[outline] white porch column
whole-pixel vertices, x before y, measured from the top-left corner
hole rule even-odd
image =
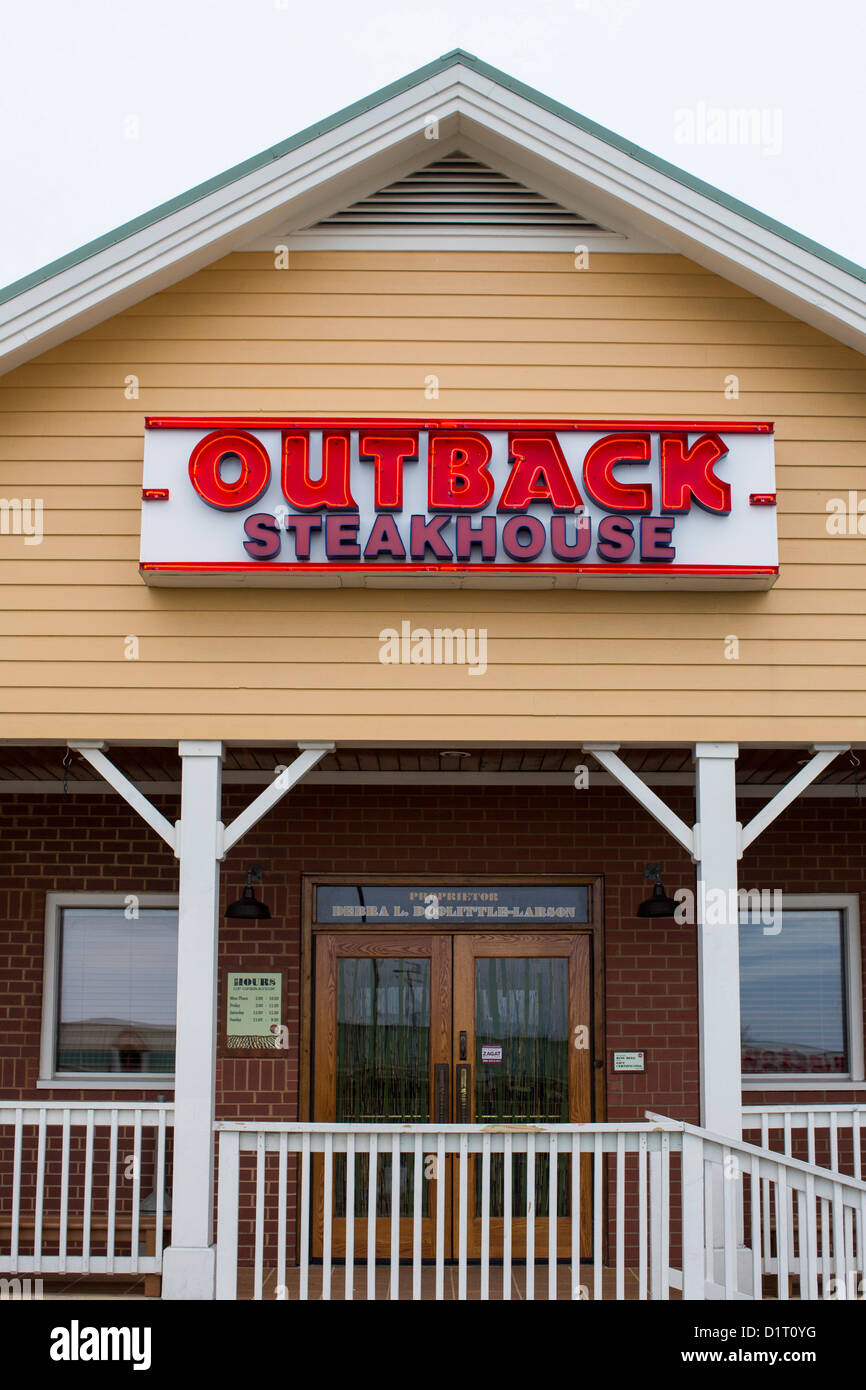
[[[213,1242],[213,1206],[214,1184],[213,1133],[215,1110],[217,968],[222,744],[217,741],[181,741],[182,796],[178,851],[180,863],[179,894],[174,1152],[171,1243],[164,1253],[162,1298],[172,1300],[202,1300],[215,1298],[215,1248]]]
[[[740,1140],[742,1136],[739,965],[739,940],[737,903],[739,835],[736,810],[735,773],[738,745],[733,743],[699,743],[695,745],[697,819],[695,853],[698,883],[697,916],[701,1099],[701,1125],[710,1131]]]

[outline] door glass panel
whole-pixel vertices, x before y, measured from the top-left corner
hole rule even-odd
[[[364,957],[337,960],[337,1006],[336,1121],[426,1123],[430,1118],[429,1082],[430,1034],[430,960],[417,957]],[[379,1154],[377,1167],[376,1216],[389,1217],[391,1209],[391,1154]],[[369,1156],[357,1155],[355,1162],[354,1216],[366,1217],[368,1208]],[[411,1216],[413,1208],[414,1156],[408,1153],[400,1158],[400,1215]],[[335,1215],[346,1216],[346,1155],[335,1155]],[[428,1215],[428,1182],[422,1188],[423,1214]]]
[[[493,958],[475,959],[476,1123],[566,1123],[569,1117],[568,1093],[569,1053],[568,961],[564,958]],[[515,1154],[512,1159],[512,1215],[527,1216],[527,1165],[525,1155]],[[550,1177],[548,1156],[537,1152],[535,1162],[535,1213],[538,1218],[548,1216]],[[491,1156],[491,1216],[504,1216],[504,1156]],[[569,1212],[569,1159],[565,1154],[559,1158],[557,1214],[564,1216]],[[481,1164],[476,1164],[476,1205],[480,1213]]]

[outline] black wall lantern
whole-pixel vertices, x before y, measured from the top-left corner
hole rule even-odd
[[[653,894],[639,904],[636,915],[641,918],[673,918],[679,905],[676,900],[667,896],[661,883],[660,868],[659,864],[651,864],[646,866],[644,873],[646,879],[654,883]]]
[[[247,867],[247,882],[241,898],[232,903],[226,908],[225,917],[232,919],[271,919],[271,914],[267,905],[257,899],[252,884],[261,882],[263,878],[263,872],[260,866],[252,865]]]

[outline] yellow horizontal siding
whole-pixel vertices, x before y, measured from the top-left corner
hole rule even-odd
[[[256,662],[285,660],[280,643],[299,641],[293,660],[332,660],[332,640],[372,642],[382,630],[381,600],[366,591],[351,590],[338,611],[312,610],[286,604],[257,605],[258,611],[225,607],[225,591],[213,591],[212,608],[197,608],[191,625],[189,608],[140,610],[135,613],[134,632],[142,641],[142,658],[222,659],[225,638],[257,639]],[[622,661],[612,639],[628,642],[631,660],[658,660],[657,638],[646,638],[646,617],[653,616],[659,629],[666,623],[666,635],[689,647],[689,657],[713,663],[722,658],[721,648],[729,634],[729,615],[700,612],[664,612],[662,594],[655,610],[629,603],[629,612],[604,612],[597,600],[614,595],[584,593],[581,612],[569,612],[567,626],[561,613],[472,607],[463,596],[459,615],[461,627],[485,627],[500,659],[507,645],[526,659],[518,644],[529,639],[538,647],[578,643],[580,661]],[[87,660],[115,660],[124,653],[117,647],[132,630],[130,608],[83,610],[49,608],[0,611],[0,638],[13,638],[5,652],[19,660],[81,659],[85,636]],[[831,664],[866,656],[866,614],[838,613],[829,638],[824,614],[774,612],[772,639],[765,638],[765,612],[738,612],[736,625],[742,659],[751,662],[800,661],[803,641],[821,643],[820,659]],[[421,608],[417,596],[406,608],[406,619],[414,625],[445,628],[454,625],[455,611],[431,594],[433,608]],[[363,660],[370,660],[370,645],[364,647]],[[604,636],[599,633],[599,617],[604,616]]]
[[[395,681],[386,688],[345,690],[332,683],[327,689],[295,687],[288,698],[285,690],[251,682],[218,691],[209,685],[161,687],[159,710],[191,717],[224,714],[250,720],[252,714],[272,717],[269,738],[292,740],[306,739],[300,719],[315,717],[321,738],[321,717],[344,718],[348,701],[356,718],[388,718],[388,725],[371,726],[379,741],[392,742],[391,719],[414,721],[414,738],[435,739],[446,693],[441,689],[437,668],[429,668],[435,678],[402,690]],[[596,721],[599,726],[611,715],[639,718],[635,700],[647,718],[693,720],[699,703],[702,714],[716,718],[759,717],[767,713],[767,690],[736,693],[692,685],[673,694],[655,688],[645,692],[639,680],[633,687],[585,691],[539,689],[529,684],[514,691],[491,688],[467,676],[450,694],[450,701],[468,716],[526,720],[521,736],[532,739],[535,720],[543,716]],[[796,690],[797,717],[862,717],[862,698],[859,692],[844,690],[827,693]],[[56,717],[57,702],[51,689],[33,686],[23,710],[17,688],[0,689],[0,714],[14,715],[41,712]],[[89,685],[63,689],[62,712],[91,717],[101,688]],[[155,713],[154,689],[133,686],[123,690],[123,712],[139,717]],[[582,731],[562,727],[556,736],[567,745],[583,738]],[[221,736],[248,741],[254,736],[237,726],[237,733],[224,728]],[[785,698],[785,691],[769,691],[774,704]],[[43,736],[66,736],[55,724]],[[682,732],[670,735],[680,741],[691,736]],[[174,726],[163,735],[175,737]],[[516,730],[512,729],[507,741],[513,742]]]
[[[750,299],[749,291],[706,272],[641,271],[624,277],[623,272],[564,268],[552,271],[467,268],[459,271],[445,265],[424,270],[383,268],[349,269],[293,267],[285,268],[203,270],[185,279],[182,296],[218,296],[222,304],[226,296],[289,295],[364,294],[407,296],[458,296],[462,299],[493,294],[501,299],[516,295],[549,295],[557,298],[608,295],[618,299],[624,293],[649,296]],[[177,289],[167,293],[177,296]]]
[[[249,365],[280,368],[333,363],[342,367],[365,363],[391,365],[397,352],[401,363],[427,364],[431,356],[430,340],[405,336],[399,338],[333,337],[247,340],[201,337],[191,340],[130,338],[98,341],[75,340],[46,353],[43,360],[17,368],[16,381],[23,386],[115,384],[133,360],[148,367],[148,377],[154,384],[179,383],[187,379],[177,368],[178,363],[219,375],[226,371],[245,372]],[[520,362],[528,366],[599,368],[611,367],[730,368],[731,345],[717,341],[710,343],[569,342],[525,337],[521,344]],[[738,342],[736,346],[737,365],[742,368],[805,368],[811,372],[856,370],[864,374],[863,359],[843,345],[806,346],[797,344]],[[435,360],[448,365],[514,365],[515,354],[512,342],[466,337],[461,341],[436,339]]]
[[[383,394],[388,399],[390,416],[482,416],[480,402],[486,402],[488,417],[509,414],[532,418],[569,417],[624,419],[672,418],[725,420],[775,419],[779,437],[785,439],[794,430],[798,437],[821,440],[862,438],[865,403],[864,396],[805,395],[794,388],[788,393],[751,393],[737,402],[739,410],[732,410],[720,391],[687,392],[536,390],[531,410],[514,411],[523,390],[516,379],[514,385],[488,389],[462,390],[443,382],[435,412],[424,396],[423,380],[414,389],[393,387],[294,389],[248,391],[220,390],[143,390],[134,410],[118,410],[118,392],[95,391],[87,409],[81,389],[74,394],[80,409],[72,410],[52,393],[14,392],[18,410],[0,412],[0,434],[19,435],[38,428],[47,435],[86,434],[91,437],[140,433],[144,414],[191,412],[191,396],[201,413],[220,414],[286,413],[329,416],[339,408],[340,414],[380,414]]]
[[[345,304],[335,317],[281,314],[280,318],[290,319],[290,327],[272,315],[265,317],[250,313],[231,316],[222,309],[219,314],[190,316],[166,315],[160,302],[160,312],[144,313],[142,305],[135,319],[122,314],[82,334],[82,342],[89,344],[106,341],[184,341],[211,338],[240,343],[280,340],[287,336],[296,341],[387,341],[397,344],[403,340],[452,343],[492,341],[574,343],[576,316],[565,318],[497,315],[495,304],[488,315],[454,317],[442,304],[439,311],[414,318],[407,315],[392,318],[380,312],[374,299],[362,314],[350,314]],[[600,316],[592,318],[585,308],[578,318],[582,341],[605,343],[685,343],[702,346],[708,341],[718,344],[814,344],[838,348],[838,343],[795,319],[718,321],[710,318],[703,321],[678,319],[675,314],[661,319]],[[144,301],[148,307],[158,300]]]
[[[729,359],[718,365],[590,365],[500,362],[479,363],[477,353],[465,348],[462,360],[444,367],[439,357],[432,358],[429,348],[415,347],[412,363],[394,364],[392,347],[379,363],[353,363],[346,359],[325,363],[262,364],[212,363],[184,364],[166,363],[143,365],[138,372],[139,390],[188,391],[234,397],[241,408],[254,412],[263,408],[255,398],[292,387],[335,389],[350,366],[356,388],[381,390],[383,368],[392,387],[423,392],[426,373],[438,371],[440,392],[450,390],[455,376],[459,372],[459,389],[486,391],[516,390],[541,391],[561,390],[608,393],[612,391],[675,393],[711,392],[721,395],[725,414],[733,414],[724,394],[726,379],[732,370]],[[32,409],[75,410],[85,389],[89,409],[117,410],[123,400],[129,361],[119,365],[60,366],[22,373],[16,386],[4,389],[0,381],[0,409],[8,398]],[[810,402],[832,393],[866,400],[866,369],[760,366],[745,369],[738,363],[739,404],[757,392],[768,395],[803,392]]]
[[[866,486],[866,360],[833,339],[678,256],[591,255],[587,271],[562,254],[292,252],[289,270],[276,270],[267,252],[232,255],[0,378],[0,497],[43,497],[47,532],[40,547],[0,534],[0,738],[170,739],[193,736],[282,742],[304,739],[579,743],[583,739],[793,741],[866,738],[866,537],[828,536],[826,500]],[[769,593],[569,590],[147,589],[137,571],[143,416],[167,412],[651,418],[769,419],[775,421],[782,578]],[[484,627],[488,635],[488,673],[480,678],[449,666],[386,667],[378,661],[379,631],[405,621],[425,627]],[[125,637],[139,637],[139,660],[124,660]],[[739,400],[725,399],[725,377],[739,377]],[[423,394],[429,373],[439,376],[438,401]],[[729,636],[740,638],[739,661],[724,659]],[[129,374],[139,377],[139,399],[122,394]]]
[[[727,660],[723,635],[685,634],[682,623],[671,623],[664,651],[632,622],[630,631],[620,633],[620,641],[628,641],[628,663],[621,648],[589,626],[583,635],[558,631],[543,635],[534,622],[511,613],[485,627],[490,665],[525,671],[571,664],[570,683],[579,688],[589,666],[617,666],[626,670],[695,665],[710,670],[718,683],[766,677],[763,667],[777,666],[776,680],[802,681],[802,639],[767,639],[740,631],[740,660]],[[270,667],[267,678],[292,689],[292,667],[316,669],[319,678],[334,658],[334,642],[339,640],[343,669],[363,667],[371,679],[396,677],[396,671],[377,661],[379,634],[378,614],[367,614],[366,621],[345,622],[324,632],[315,621],[292,623],[292,638],[299,639],[290,664],[286,662],[285,635],[271,627],[256,653],[256,667]],[[92,634],[84,650],[80,635],[61,632],[51,635],[19,634],[4,672],[8,685],[26,681],[30,663],[62,662],[71,681],[88,668],[95,677],[100,666],[110,681],[118,679],[114,664],[123,659],[128,626],[118,627],[113,634]],[[165,666],[165,682],[172,663],[202,663],[224,682],[229,672],[216,670],[225,660],[225,638],[245,635],[239,622],[198,636],[139,631],[139,659],[126,661],[128,678],[153,685],[153,673]],[[866,661],[866,623],[861,622],[857,636],[834,639],[812,635],[822,666],[849,666]],[[443,614],[439,627],[448,628],[449,614]],[[401,667],[404,674],[408,669],[417,677],[419,667]],[[688,678],[677,677],[685,689]]]
[[[652,633],[678,632],[680,615],[693,616],[706,623],[707,631],[716,632],[719,623],[731,632],[730,623],[756,618],[762,633],[773,634],[777,616],[795,620],[801,615],[814,615],[825,627],[829,615],[862,616],[865,606],[861,592],[842,587],[832,591],[813,588],[808,571],[801,571],[799,588],[789,582],[770,591],[711,595],[694,591],[629,591],[627,604],[617,591],[581,590],[545,590],[540,594],[515,589],[478,591],[450,589],[441,593],[424,589],[397,591],[391,595],[372,589],[341,589],[339,605],[334,603],[334,590],[306,588],[257,589],[252,603],[250,591],[242,589],[149,589],[137,579],[129,581],[129,566],[117,568],[120,584],[63,584],[61,572],[57,583],[35,586],[27,582],[26,572],[20,569],[15,612],[51,615],[67,631],[66,618],[84,612],[99,622],[104,614],[152,615],[159,632],[179,615],[187,624],[186,631],[197,633],[202,614],[249,615],[251,623],[261,614],[282,617],[302,610],[316,620],[336,610],[341,614],[374,613],[385,627],[404,619],[428,626],[478,626],[504,612],[532,622],[550,617],[567,631],[580,617],[596,625],[595,630],[607,635],[613,617],[620,613],[651,621]],[[103,631],[129,631],[129,624],[105,617]]]
[[[583,316],[628,319],[671,319],[700,322],[717,319],[759,323],[784,321],[786,313],[767,302],[749,297],[723,295],[715,298],[700,296],[636,295],[626,286],[627,293],[616,296],[578,292],[570,281],[561,294],[544,297],[504,286],[495,294],[470,293],[471,281],[463,295],[450,294],[445,301],[433,290],[427,294],[381,293],[364,280],[356,282],[355,293],[343,291],[240,293],[189,293],[167,290],[160,297],[160,309],[163,315],[206,319],[212,315],[256,316],[265,320],[301,314],[316,318],[349,315],[369,316],[381,312],[398,318],[435,316],[443,310],[453,318],[521,318],[529,316],[572,320]],[[147,302],[128,309],[129,320],[150,315]]]

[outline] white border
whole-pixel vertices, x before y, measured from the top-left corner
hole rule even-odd
[[[115,1090],[120,1089],[151,1090],[174,1090],[174,1073],[139,1073],[134,1080],[116,1073],[56,1073],[57,1011],[59,1001],[60,943],[59,925],[61,909],[68,906],[83,908],[126,907],[127,893],[48,892],[46,897],[44,943],[43,994],[38,1088]],[[143,894],[135,894],[142,907],[179,907],[178,894]]]
[[[851,1070],[844,1078],[836,1074],[788,1074],[770,1073],[765,1077],[753,1072],[742,1076],[742,1088],[749,1091],[844,1090],[862,1088],[864,1084],[864,1025],[862,999],[862,978],[859,900],[858,894],[789,894],[783,891],[783,910],[833,909],[842,911],[845,916],[844,925],[847,950],[846,962],[848,1047]]]

